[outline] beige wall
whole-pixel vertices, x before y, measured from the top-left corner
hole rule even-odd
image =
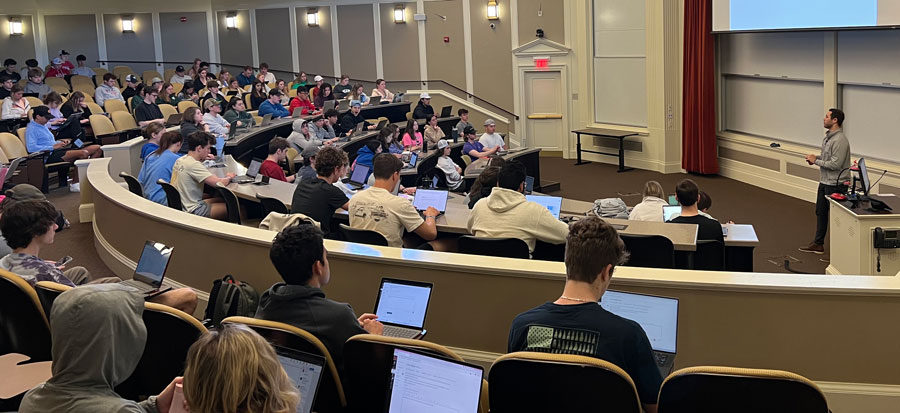
[[[28,15],[0,15],[0,51],[1,59],[12,58],[16,60],[20,68],[25,66],[25,60],[31,58],[35,57],[34,27],[32,23],[32,16]],[[12,17],[20,18],[23,24],[23,35],[19,36],[10,36],[8,28],[9,20]]]
[[[290,21],[288,8],[278,8],[276,9],[259,9],[255,10],[256,19],[257,45],[259,62],[268,64],[272,72],[289,72],[293,70],[292,53],[291,49],[292,43],[290,36]],[[287,78],[284,73],[275,73],[276,77],[289,82],[294,78]],[[249,62],[251,59],[244,58]]]
[[[334,75],[333,47],[331,30],[333,29],[331,24],[330,7],[318,7],[319,26],[309,27],[307,23],[307,7],[297,7],[296,13],[299,59],[299,68],[309,74],[310,83],[315,75],[320,74],[325,77]]]
[[[415,11],[415,3],[406,4],[406,23],[398,24],[393,22],[393,16],[395,5],[391,4],[382,4],[379,11],[381,26],[383,73],[385,79],[402,80],[417,80],[421,78],[420,71],[418,24],[412,19]]]
[[[169,61],[193,62],[193,59],[198,57],[209,62],[209,34],[207,24],[207,17],[205,12],[169,12],[159,14],[160,33],[164,60]],[[164,69],[160,66],[157,70],[162,74]],[[181,18],[188,19],[182,23]]]
[[[565,44],[565,23],[564,8],[561,3],[538,0],[517,0],[518,28],[518,42],[520,46],[536,39],[536,29],[541,28],[545,34],[545,38],[561,44]]]
[[[351,78],[372,81],[377,78],[374,37],[374,22],[373,9],[371,4],[337,6],[339,38],[339,44],[338,50],[340,57],[342,74],[348,74]]]
[[[99,58],[97,31],[92,29],[96,27],[96,16],[92,14],[82,14],[78,15],[48,15],[44,17],[48,54],[55,57],[59,50],[65,50],[71,53],[70,59],[74,65],[77,54],[84,54],[87,58],[86,65],[90,67],[96,67],[100,65],[96,62]]]
[[[438,80],[443,80],[461,89],[466,91],[466,74],[464,33],[462,4],[460,0],[441,2],[425,2],[425,11],[428,18],[425,23],[427,74],[429,79]],[[450,37],[450,42],[445,44],[442,40],[444,36]],[[437,15],[446,16],[446,20],[441,19]]]
[[[129,61],[155,61],[154,31],[151,13],[135,13],[130,15],[134,17],[134,33],[123,33],[121,27],[122,14],[103,14],[104,21],[107,55],[107,60],[113,61],[111,65],[128,65],[139,74],[143,71],[156,69],[155,64],[121,63],[114,62],[118,60]]]
[[[219,45],[219,61],[223,63],[228,63],[235,66],[229,66],[235,76],[242,70],[242,66],[247,65],[252,65],[252,49],[250,29],[250,18],[249,11],[245,10],[239,10],[235,12],[237,19],[237,29],[229,30],[226,27],[225,20],[229,12],[223,11],[217,12],[216,16],[218,29],[217,33]]]
[[[505,16],[510,16],[509,2],[499,2],[500,19],[492,21],[486,19],[486,2],[472,2],[471,15],[473,89],[474,95],[513,113],[513,74],[511,54],[511,27],[510,18]],[[496,27],[492,29],[489,23],[494,23]]]

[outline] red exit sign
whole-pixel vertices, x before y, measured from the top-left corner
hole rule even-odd
[[[535,68],[540,69],[547,69],[549,66],[549,60],[551,60],[547,57],[536,57],[532,60],[534,60],[534,64]]]

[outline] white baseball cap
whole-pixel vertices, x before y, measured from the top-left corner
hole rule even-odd
[[[438,141],[437,145],[437,149],[441,150],[442,149],[446,148],[450,145],[449,144],[447,141],[447,140],[442,139]]]
[[[426,92],[424,92],[420,94],[420,98],[423,99],[431,99],[431,96]]]
[[[314,77],[314,81],[316,82],[323,81],[324,79],[321,75],[317,75]]]

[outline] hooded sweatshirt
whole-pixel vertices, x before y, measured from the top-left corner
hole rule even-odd
[[[302,126],[306,120],[298,119],[292,122],[292,133],[288,136],[287,140],[290,145],[299,152],[302,153],[305,148],[312,147],[319,147],[325,143],[316,137],[310,130],[311,139],[302,134]],[[308,122],[307,126],[312,125],[312,122]]]
[[[52,339],[52,378],[26,393],[19,410],[23,413],[38,412],[102,413],[107,412],[156,412],[156,396],[140,403],[124,399],[114,392],[114,387],[127,379],[137,366],[146,344],[147,332],[142,319],[144,299],[135,289],[118,284],[98,284],[78,287],[63,293],[53,302],[50,327]]]
[[[548,209],[537,203],[527,201],[523,193],[498,187],[494,187],[490,195],[478,201],[470,213],[467,226],[470,233],[477,237],[502,238],[516,238],[525,241],[531,253],[535,249],[536,239],[552,244],[564,244],[568,233],[568,225],[555,218]]]
[[[647,196],[643,198],[642,202],[634,206],[628,218],[630,220],[663,222],[663,206],[669,205],[667,201],[657,197],[651,196]]]

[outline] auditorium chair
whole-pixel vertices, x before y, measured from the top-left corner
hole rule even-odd
[[[45,79],[45,84],[50,87],[52,91],[64,96],[70,93],[69,85],[64,78],[53,77],[49,77]]]
[[[167,104],[163,103],[165,104],[160,104],[158,105],[164,119],[168,120],[170,116],[178,113],[178,111],[176,107],[170,104]]]
[[[135,95],[128,98],[127,97],[126,103],[126,107],[129,113],[129,114],[133,114],[133,110],[134,106],[133,107],[134,99],[136,98],[142,100],[143,100],[140,95]]]
[[[51,340],[48,321],[36,292],[32,286],[22,278],[5,270],[0,270],[0,305],[0,355],[18,353],[27,356],[33,361],[51,361]],[[17,410],[24,393],[8,399],[0,399],[0,411],[13,411]]]
[[[45,314],[47,315],[48,319],[51,313],[52,305],[55,300],[59,295],[68,290],[74,288],[69,286],[51,281],[39,281],[35,284],[34,288],[40,301]]]
[[[630,254],[628,260],[625,264],[626,266],[656,268],[675,268],[674,251],[673,243],[668,238],[658,235],[645,235],[623,234],[619,233],[620,237],[625,244],[626,249]]]
[[[129,191],[141,197],[144,197],[142,186],[138,180],[133,176],[123,171],[118,174],[125,180],[128,187]]]
[[[241,225],[241,213],[239,201],[236,195],[229,189],[219,183],[216,188],[217,191],[221,198],[223,198],[225,202],[227,213],[225,221]]]
[[[183,90],[184,84],[180,83],[173,83],[173,92],[176,94],[178,94]],[[171,79],[171,78],[172,77],[168,78]]]
[[[361,229],[356,229],[344,224],[340,224],[340,228],[346,239],[350,242],[373,245],[384,246],[389,246],[388,242],[384,236],[376,231]]]
[[[170,82],[171,79],[175,74],[176,73],[174,68],[168,68],[170,69],[165,69],[163,73],[163,81],[166,82]]]
[[[490,413],[526,412],[598,412],[641,413],[642,407],[634,383],[626,372],[612,363],[593,357],[532,352],[515,352],[496,358],[488,373]]]
[[[155,70],[148,70],[142,72],[142,76],[141,77],[145,85],[150,85],[152,84],[152,80],[155,76],[161,79],[165,82],[167,81],[160,73]]]
[[[693,269],[699,270],[724,271],[726,267],[725,260],[725,248],[723,243],[717,240],[697,240],[697,248],[693,258]]]
[[[456,361],[465,361],[453,351],[441,345],[423,340],[408,339],[369,334],[359,334],[348,339],[344,346],[344,379],[348,412],[365,412],[380,411],[383,407],[385,395],[390,392],[390,378],[388,373],[391,369],[393,362],[393,350],[397,348],[410,349],[422,351]],[[487,382],[483,381],[480,412],[488,412],[488,389]]]
[[[31,108],[35,108],[44,105],[42,101],[36,97],[30,96],[25,96],[26,100],[28,101],[29,105]],[[30,115],[28,119],[31,119]]]
[[[537,239],[535,248],[532,254],[532,259],[537,260],[564,262],[565,254],[565,242],[558,244],[551,244]]]
[[[477,237],[469,235],[463,235],[458,240],[458,249],[459,253],[478,255],[514,258],[529,259],[530,257],[528,246],[523,240],[515,238],[495,238]]]
[[[37,177],[37,173],[41,173],[40,184],[35,186],[40,188],[43,193],[49,193],[49,172],[56,172],[59,183],[59,187],[64,187],[68,186],[68,181],[69,170],[74,164],[67,162],[46,163],[46,159],[49,155],[49,152],[38,152],[31,154],[28,153],[25,146],[21,140],[15,136],[9,133],[0,133],[0,147],[6,155],[8,157],[13,159],[23,157],[27,159],[24,161],[29,177]],[[28,182],[32,182],[31,178]]]
[[[805,377],[787,371],[710,366],[698,366],[678,370],[665,379],[660,390],[658,404],[658,413],[708,412],[725,411],[740,413],[758,412],[779,413],[829,413],[827,403],[824,395],[816,385]]]
[[[142,316],[147,332],[147,340],[140,361],[130,377],[116,387],[114,391],[124,398],[139,401],[158,394],[177,376],[183,376],[188,349],[207,329],[193,316],[171,307],[157,303],[145,302]]]
[[[295,164],[295,160],[299,154],[299,153],[296,149],[292,147],[288,147],[286,153],[286,159],[288,166],[290,174],[295,174],[299,168],[297,168]]]
[[[103,113],[106,113],[104,109],[99,105],[94,102],[93,100],[89,101],[88,102],[87,95],[86,94],[85,102],[92,115],[98,115],[102,116]]]
[[[261,335],[271,344],[282,347],[322,356],[326,359],[326,364],[318,391],[313,411],[324,413],[344,411],[347,404],[341,379],[333,359],[328,350],[320,340],[310,333],[304,330],[288,324],[239,316],[232,316],[223,320],[222,324],[242,324],[246,325]],[[384,394],[380,400],[384,401]]]
[[[190,100],[183,100],[179,102],[177,106],[179,114],[180,113],[184,113],[188,108],[193,107],[199,107],[197,104]]]
[[[117,99],[109,99],[104,102],[104,108],[105,108],[104,112],[111,114],[115,112],[120,112],[118,111],[129,113],[128,109],[125,102]]]
[[[170,208],[175,209],[179,211],[183,211],[183,203],[182,205],[180,194],[174,186],[162,179],[160,179],[156,182],[162,187],[167,199],[167,204]]]
[[[256,194],[256,197],[260,204],[262,211],[262,217],[268,216],[269,213],[274,212],[285,214],[289,213],[288,209],[284,203],[277,199]]]
[[[138,135],[140,131],[140,128],[137,124],[132,114],[120,111],[117,111],[110,114],[113,124],[118,131],[123,132],[128,132],[131,134]]]
[[[118,130],[107,116],[100,114],[96,114],[92,113],[89,117],[89,121],[94,135],[95,140],[99,143],[104,145],[109,144],[117,144],[126,141],[132,132]],[[130,116],[126,113],[124,114]]]
[[[95,86],[96,86],[103,81],[103,76],[107,73],[111,73],[106,68],[100,67],[96,67],[98,68],[92,68],[95,74],[94,79]]]

